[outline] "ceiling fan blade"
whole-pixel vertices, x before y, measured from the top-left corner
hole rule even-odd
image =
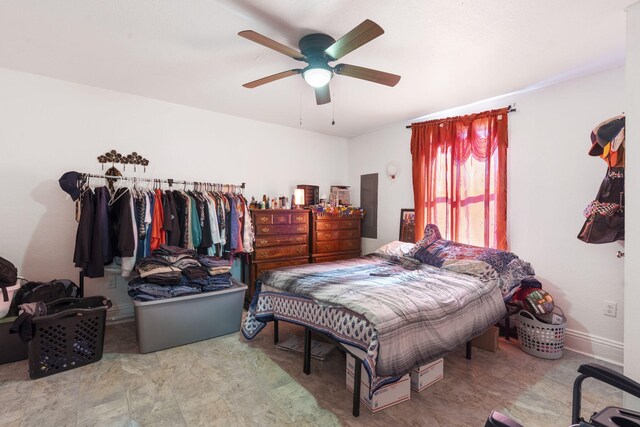
[[[335,42],[325,50],[325,53],[335,60],[339,59],[354,50],[383,34],[384,30],[377,24],[371,20],[367,19],[341,38]]]
[[[315,92],[317,105],[321,105],[326,104],[331,102],[331,98],[330,93],[329,84],[325,84],[327,85],[317,88],[315,88]]]
[[[253,88],[284,78],[294,75],[299,74],[303,71],[299,69],[292,69],[265,77],[248,83],[243,84],[244,87],[249,88]]]
[[[347,64],[339,64],[334,67],[334,72],[337,74],[365,80],[393,87],[398,83],[401,78],[401,76],[376,70]]]
[[[286,55],[294,59],[299,60],[305,60],[305,56],[298,51],[285,45],[271,39],[254,31],[250,30],[246,30],[238,33],[238,35],[242,37],[257,43],[281,53]]]

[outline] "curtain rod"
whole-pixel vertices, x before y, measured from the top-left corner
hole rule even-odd
[[[508,105],[506,108],[508,113],[515,112],[516,112],[516,108],[514,103],[513,107],[512,105]],[[404,127],[408,128],[406,129],[411,129],[412,125],[408,125]]]
[[[117,179],[121,180],[124,179],[130,179],[138,181],[149,182],[155,182],[166,183],[170,186],[175,185],[200,185],[204,184],[207,185],[211,185],[233,187],[245,188],[245,184],[244,181],[241,185],[227,184],[214,183],[191,181],[185,181],[170,179],[158,179],[142,177],[132,177],[109,175],[99,175],[95,174],[83,173],[82,176],[88,178],[94,178]]]

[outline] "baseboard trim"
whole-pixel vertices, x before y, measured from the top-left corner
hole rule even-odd
[[[570,329],[565,329],[565,349],[571,351],[593,357],[597,359],[612,363],[619,366],[623,366],[624,350],[624,343],[597,336],[591,335],[587,333]]]

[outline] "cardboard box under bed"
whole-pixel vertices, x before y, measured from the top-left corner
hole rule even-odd
[[[244,297],[247,286],[232,279],[232,286],[227,289],[199,294],[153,301],[133,301],[135,317],[137,338],[140,352],[147,353],[208,339],[236,332],[240,330]]]

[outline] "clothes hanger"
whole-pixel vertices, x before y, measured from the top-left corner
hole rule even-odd
[[[111,206],[129,190],[128,186],[123,189],[125,190],[119,193],[121,194],[117,194],[119,189],[121,189],[124,182],[128,178],[121,177],[118,179],[116,179],[116,185],[113,186],[114,190],[110,200],[109,199],[108,206]]]

